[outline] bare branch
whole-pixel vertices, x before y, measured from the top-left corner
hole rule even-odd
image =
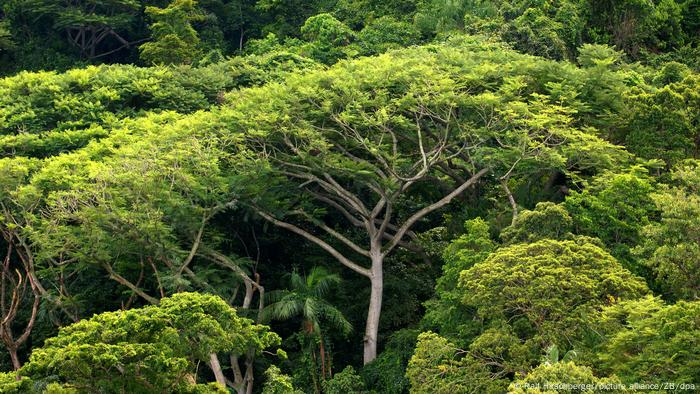
[[[142,290],[136,286],[131,282],[114,271],[110,264],[102,264],[109,274],[110,278],[127,287],[148,302],[155,305],[159,304],[159,300],[147,294]]]
[[[369,257],[369,252],[356,244],[352,241],[343,235],[328,226],[321,221],[314,218],[309,214],[301,210],[296,210],[292,212],[300,215],[304,217],[314,224],[328,233],[328,234],[337,239],[356,252],[364,256]]]
[[[201,224],[190,251],[188,255],[176,273],[181,276],[183,272],[191,262],[196,254],[197,250],[199,247],[206,223],[208,219],[208,215],[204,213]]]
[[[242,269],[229,258],[221,253],[209,248],[203,245],[198,253],[198,254],[226,268],[230,269],[241,277],[247,287],[253,287],[260,288],[259,284],[258,284]]]
[[[294,178],[310,180],[316,183],[327,192],[336,195],[346,203],[348,207],[352,209],[362,216],[367,218],[369,215],[369,211],[359,199],[341,186],[328,174],[323,174],[328,181],[322,179],[315,175],[311,174],[309,168],[308,172],[301,173],[289,171],[282,171],[283,174]],[[287,163],[280,161],[281,163],[286,165]]]
[[[301,236],[313,242],[333,256],[342,264],[356,272],[364,276],[369,277],[371,276],[371,271],[353,262],[327,243],[319,238],[300,228],[292,224],[276,219],[269,214],[256,207],[252,207],[260,216],[279,227],[284,228]]]
[[[508,186],[507,179],[502,181],[502,186],[506,194],[510,204],[512,208],[512,221],[515,222],[515,221],[518,216],[518,207],[513,195],[510,190]]]
[[[453,199],[475,183],[484,175],[491,170],[488,168],[484,168],[475,174],[468,180],[450,193],[434,203],[421,209],[412,215],[404,224],[400,226],[395,235],[393,240],[388,244],[383,252],[383,255],[388,254],[399,242],[412,225],[430,213],[445,206],[450,203]]]
[[[354,225],[358,227],[364,227],[364,222],[353,215],[341,205],[330,197],[321,194],[313,191],[309,189],[305,189],[318,200],[323,202],[333,207],[339,211],[344,217]]]
[[[341,186],[330,174],[324,173],[323,175],[325,179],[337,189],[339,193],[345,195],[347,199],[353,201],[359,208],[360,206],[361,211],[365,216],[369,216],[370,214],[369,210],[364,205],[361,200]]]

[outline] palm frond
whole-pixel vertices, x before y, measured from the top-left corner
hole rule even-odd
[[[314,278],[315,280],[313,284],[312,291],[316,297],[321,298],[326,295],[331,288],[341,282],[339,275],[327,273],[322,276],[319,275]]]
[[[291,273],[289,280],[290,286],[290,290],[300,293],[306,293],[307,286],[305,278],[301,276],[296,270]]]
[[[339,310],[323,299],[330,289],[341,281],[340,276],[330,273],[325,267],[313,267],[307,276],[303,276],[296,271],[289,274],[289,289],[273,291],[267,294],[268,307],[264,308],[262,316],[264,321],[289,319],[298,316],[303,316],[304,322],[304,327],[309,327],[314,333],[320,333],[322,325],[326,324],[346,335],[354,329]]]
[[[318,303],[315,299],[311,298],[306,298],[304,304],[303,310],[304,318],[310,321],[316,325],[320,320],[319,307]]]
[[[266,292],[265,295],[265,300],[267,305],[273,304],[292,294],[289,290],[273,290],[275,291]]]
[[[343,335],[347,335],[353,331],[353,328],[351,324],[344,316],[341,311],[329,304],[324,303],[322,312],[323,316],[323,320],[329,325],[341,332]]]
[[[274,303],[269,305],[263,309],[262,316],[263,321],[280,320],[287,320],[293,317],[301,315],[305,304],[295,297],[285,297]]]
[[[307,284],[309,287],[313,287],[314,283],[318,282],[318,280],[330,274],[326,268],[322,266],[314,266],[310,271],[306,279],[307,280]]]

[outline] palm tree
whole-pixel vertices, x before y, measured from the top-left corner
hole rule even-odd
[[[262,314],[264,321],[277,320],[288,320],[298,316],[302,318],[301,331],[305,337],[318,339],[321,362],[321,375],[324,380],[327,374],[330,378],[330,360],[327,358],[321,326],[337,330],[345,336],[352,331],[352,326],[339,310],[324,299],[330,289],[341,281],[338,275],[330,273],[323,267],[313,267],[308,275],[302,276],[296,270],[289,275],[289,289],[270,292],[268,296],[268,306],[264,309]],[[315,348],[312,352],[312,356],[315,360]]]

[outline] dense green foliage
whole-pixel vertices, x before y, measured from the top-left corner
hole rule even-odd
[[[224,93],[236,88],[255,85],[282,78],[289,72],[310,68],[315,66],[311,60],[290,54],[276,53],[235,59],[200,68],[183,67],[173,68],[142,68],[131,66],[103,66],[72,70],[61,75],[53,72],[23,73],[0,81],[0,151],[3,157],[14,155],[41,157],[85,146],[90,141],[108,135],[112,129],[120,126],[124,119],[142,116],[148,112],[174,111],[188,113],[208,108],[224,100]]]
[[[197,387],[194,376],[198,363],[207,360],[211,353],[228,352],[243,354],[251,349],[258,352],[280,343],[278,335],[268,332],[265,326],[255,325],[248,319],[239,318],[231,307],[219,298],[191,293],[179,293],[169,298],[163,298],[158,305],[124,311],[103,313],[61,329],[56,337],[47,340],[43,347],[34,350],[28,363],[23,366],[19,373],[35,381],[58,381],[68,388],[75,388],[78,392],[93,393],[148,392],[156,388],[172,392],[195,393],[220,393],[226,391],[214,385]]]
[[[633,392],[632,384],[674,383],[689,393],[700,389],[700,3],[696,0],[496,0],[293,0],[7,0],[0,3],[0,159],[0,344],[0,393],[231,393],[242,394],[431,393],[551,393],[575,391],[590,393]]]
[[[194,0],[176,0],[163,9],[151,6],[145,9],[146,15],[154,21],[150,28],[153,40],[140,46],[140,57],[145,63],[160,64],[190,64],[196,59],[200,57],[199,50],[200,41],[196,31],[191,23],[204,20],[204,15],[198,11]]]
[[[584,43],[614,45],[632,58],[656,63],[675,59],[698,69],[698,42],[700,23],[698,0],[560,0],[556,1],[398,0],[380,2],[368,0],[321,0],[307,1],[231,0],[176,1],[154,0],[65,1],[57,0],[9,0],[3,3],[0,24],[0,58],[8,70],[48,68],[66,69],[77,62],[103,62],[182,63],[196,62],[214,53],[218,56],[240,53],[248,41],[263,38],[270,33],[283,40],[316,37],[323,42],[308,49],[328,60],[358,54],[367,54],[459,32],[486,34],[505,41],[520,51],[551,58],[575,60]],[[345,52],[341,48],[354,40],[360,41],[359,48]]]
[[[637,301],[630,301],[611,306],[604,311],[602,321],[604,329],[605,339],[598,354],[601,369],[615,374],[625,381],[636,382],[652,382],[665,379],[671,379],[678,383],[695,383],[698,377],[698,342],[700,307],[697,302],[679,302],[673,305],[666,305],[657,299],[648,297]]]
[[[700,228],[700,168],[697,161],[689,161],[672,172],[675,185],[663,188],[652,196],[661,216],[659,221],[647,225],[641,230],[646,241],[636,250],[656,277],[668,298],[695,300],[700,299],[700,246],[697,241],[697,235]]]

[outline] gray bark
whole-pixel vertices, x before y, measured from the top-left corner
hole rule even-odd
[[[369,363],[375,359],[377,355],[378,333],[382,306],[383,290],[383,256],[379,255],[372,258],[372,265],[370,281],[371,285],[370,296],[364,339],[363,360],[365,365]]]
[[[226,387],[226,381],[222,370],[220,364],[218,357],[216,353],[210,353],[210,367],[214,374],[215,378],[218,383],[224,387]]]

